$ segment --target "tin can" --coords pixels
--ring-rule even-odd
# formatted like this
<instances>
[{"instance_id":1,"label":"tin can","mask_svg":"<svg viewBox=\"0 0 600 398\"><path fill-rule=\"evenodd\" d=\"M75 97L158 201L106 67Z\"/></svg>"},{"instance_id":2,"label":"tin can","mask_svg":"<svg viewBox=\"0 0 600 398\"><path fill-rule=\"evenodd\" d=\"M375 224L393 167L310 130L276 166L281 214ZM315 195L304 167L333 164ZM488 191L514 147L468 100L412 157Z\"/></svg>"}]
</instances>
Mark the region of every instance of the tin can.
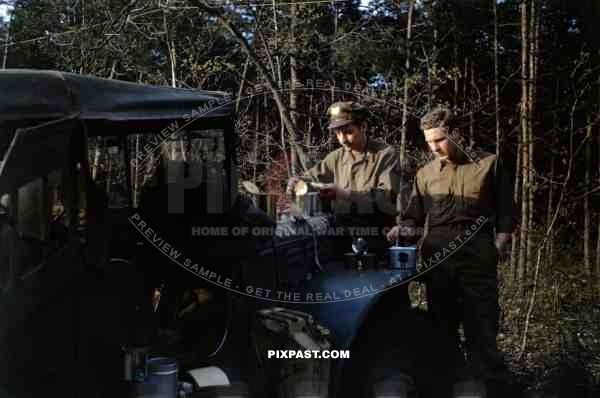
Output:
<instances>
[{"instance_id":1,"label":"tin can","mask_svg":"<svg viewBox=\"0 0 600 398\"><path fill-rule=\"evenodd\" d=\"M399 270L405 277L416 273L416 269L417 249L416 245L396 245L398 246L393 246L388 249L389 266L390 268Z\"/></svg>"},{"instance_id":2,"label":"tin can","mask_svg":"<svg viewBox=\"0 0 600 398\"><path fill-rule=\"evenodd\" d=\"M298 212L305 216L316 216L322 214L322 209L320 195L318 192L310 192L300 195L292 195L288 196L292 201L294 205Z\"/></svg>"},{"instance_id":3,"label":"tin can","mask_svg":"<svg viewBox=\"0 0 600 398\"><path fill-rule=\"evenodd\" d=\"M309 216L313 216L321 214L321 207L320 194L317 192L310 192L305 195L304 204L304 214Z\"/></svg>"},{"instance_id":4,"label":"tin can","mask_svg":"<svg viewBox=\"0 0 600 398\"><path fill-rule=\"evenodd\" d=\"M325 184L319 182L299 180L292 186L288 187L286 193L289 199L291 200L298 212L305 216L318 216L323 214L332 212L332 201L321 198L320 190Z\"/></svg>"}]
</instances>

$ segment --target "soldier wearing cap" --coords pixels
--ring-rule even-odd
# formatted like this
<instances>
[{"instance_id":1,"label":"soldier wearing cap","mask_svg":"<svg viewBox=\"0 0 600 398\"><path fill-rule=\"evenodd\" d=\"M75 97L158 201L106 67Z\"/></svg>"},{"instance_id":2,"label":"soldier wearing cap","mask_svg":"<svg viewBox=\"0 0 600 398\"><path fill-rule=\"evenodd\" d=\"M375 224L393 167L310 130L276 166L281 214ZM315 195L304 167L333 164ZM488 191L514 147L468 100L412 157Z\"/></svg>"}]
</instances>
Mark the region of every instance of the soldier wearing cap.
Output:
<instances>
[{"instance_id":1,"label":"soldier wearing cap","mask_svg":"<svg viewBox=\"0 0 600 398\"><path fill-rule=\"evenodd\" d=\"M448 369L457 370L456 374L448 375L457 381L474 378L485 383L488 397L499 396L498 388L505 387L507 372L496 343L499 321L497 262L513 231L515 215L510 181L496 155L481 151L468 151L460 146L460 134L452 112L445 108L437 108L428 113L421 121L421 128L430 149L437 156L417 172L409 203L400 215L402 227L394 227L388 235L388 239L414 239L413 233L428 220L428 232L420 249L424 263L433 265L426 275L428 307L438 327L446 337L447 358L451 360ZM469 365L463 363L464 357L458 348L458 324L463 321Z\"/></svg>"},{"instance_id":2,"label":"soldier wearing cap","mask_svg":"<svg viewBox=\"0 0 600 398\"><path fill-rule=\"evenodd\" d=\"M291 177L288 183L288 188L292 187L301 179L322 183L319 185L321 198L334 200L334 210L337 222L341 225L354 226L366 226L377 227L380 231L385 226L394 224L396 213L396 196L400 188L400 177L399 160L395 150L387 144L369 137L367 133L367 109L357 102L347 101L333 103L328 110L329 122L328 129L334 133L341 147L333 151L301 177ZM378 239L372 239L373 243Z\"/></svg>"}]
</instances>

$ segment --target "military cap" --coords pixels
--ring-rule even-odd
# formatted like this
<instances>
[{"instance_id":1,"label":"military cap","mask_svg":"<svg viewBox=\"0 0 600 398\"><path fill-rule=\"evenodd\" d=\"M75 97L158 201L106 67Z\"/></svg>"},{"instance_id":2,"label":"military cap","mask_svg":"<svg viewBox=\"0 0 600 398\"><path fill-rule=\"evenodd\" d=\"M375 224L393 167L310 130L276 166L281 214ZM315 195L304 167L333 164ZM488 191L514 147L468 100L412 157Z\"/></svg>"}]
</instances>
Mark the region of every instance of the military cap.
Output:
<instances>
[{"instance_id":1,"label":"military cap","mask_svg":"<svg viewBox=\"0 0 600 398\"><path fill-rule=\"evenodd\" d=\"M336 102L331 105L328 110L329 122L328 129L334 129L348 124L354 122L361 122L365 120L367 115L366 108L358 102L348 101Z\"/></svg>"}]
</instances>

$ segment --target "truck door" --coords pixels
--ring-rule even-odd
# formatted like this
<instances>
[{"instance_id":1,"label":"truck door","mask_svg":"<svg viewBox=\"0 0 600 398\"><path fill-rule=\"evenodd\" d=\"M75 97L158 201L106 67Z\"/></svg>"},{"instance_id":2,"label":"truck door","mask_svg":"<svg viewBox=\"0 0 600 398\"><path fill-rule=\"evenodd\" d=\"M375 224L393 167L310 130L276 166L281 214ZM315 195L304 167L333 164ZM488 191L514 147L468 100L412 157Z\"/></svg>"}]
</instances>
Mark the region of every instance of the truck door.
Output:
<instances>
[{"instance_id":1,"label":"truck door","mask_svg":"<svg viewBox=\"0 0 600 398\"><path fill-rule=\"evenodd\" d=\"M58 393L69 396L69 378L72 382L77 352L78 299L74 281L82 269L82 242L77 233L80 202L77 187L77 171L82 169L73 140L77 125L73 117L30 128L17 130L0 168L0 196L8 194L9 219L6 231L16 238L11 249L19 258L17 269L11 270L12 280L3 289L0 301L0 385L13 396L35 396Z\"/></svg>"}]
</instances>

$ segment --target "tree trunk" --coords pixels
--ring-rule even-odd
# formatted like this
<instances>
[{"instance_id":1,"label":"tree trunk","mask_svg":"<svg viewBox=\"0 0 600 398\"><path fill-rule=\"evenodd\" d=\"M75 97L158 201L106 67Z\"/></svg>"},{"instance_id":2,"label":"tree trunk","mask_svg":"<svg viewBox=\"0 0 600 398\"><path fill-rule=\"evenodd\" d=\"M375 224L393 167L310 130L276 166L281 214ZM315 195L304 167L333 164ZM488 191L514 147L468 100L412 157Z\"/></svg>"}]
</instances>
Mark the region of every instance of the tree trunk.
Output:
<instances>
[{"instance_id":1,"label":"tree trunk","mask_svg":"<svg viewBox=\"0 0 600 398\"><path fill-rule=\"evenodd\" d=\"M408 109L409 85L411 61L411 48L412 28L413 16L415 4L415 0L409 0L409 4L406 39L406 57L404 79L403 105L402 116L401 142L400 145L400 163L404 164L406 152L407 131L408 125Z\"/></svg>"},{"instance_id":2,"label":"tree trunk","mask_svg":"<svg viewBox=\"0 0 600 398\"><path fill-rule=\"evenodd\" d=\"M268 158L270 154L271 136L271 132L268 120L266 116L261 119L263 127L264 125L263 129L266 133L265 138L265 156ZM259 107L259 113L262 114L265 110L269 109L267 98L267 96L262 96L263 100L261 105Z\"/></svg>"},{"instance_id":3,"label":"tree trunk","mask_svg":"<svg viewBox=\"0 0 600 398\"><path fill-rule=\"evenodd\" d=\"M536 93L537 69L538 24L538 11L536 7L537 2L532 0L530 3L530 24L529 35L530 39L529 46L529 72L528 85L529 89L528 104L528 127L527 131L528 135L528 178L529 182L528 195L528 210L527 255L526 270L532 270L534 228L533 224L535 211L534 204L535 185L534 178L535 173L534 158L534 129L535 115Z\"/></svg>"},{"instance_id":4,"label":"tree trunk","mask_svg":"<svg viewBox=\"0 0 600 398\"><path fill-rule=\"evenodd\" d=\"M467 86L468 78L469 72L468 74L469 61L468 57L465 57L464 69L463 78L463 102L462 111L463 115L466 111L467 113Z\"/></svg>"},{"instance_id":5,"label":"tree trunk","mask_svg":"<svg viewBox=\"0 0 600 398\"><path fill-rule=\"evenodd\" d=\"M474 138L475 130L475 112L476 106L474 102L473 98L471 98L470 104L469 121L469 146L472 150L474 146L475 136ZM474 95L473 90L475 87L474 68L474 64L475 63L471 62L471 71L470 75L471 79L471 97Z\"/></svg>"},{"instance_id":6,"label":"tree trunk","mask_svg":"<svg viewBox=\"0 0 600 398\"><path fill-rule=\"evenodd\" d=\"M334 38L337 34L338 28L338 14L336 4L336 0L331 0L331 5L333 9L334 29Z\"/></svg>"},{"instance_id":7,"label":"tree trunk","mask_svg":"<svg viewBox=\"0 0 600 398\"><path fill-rule=\"evenodd\" d=\"M454 87L453 100L452 106L455 111L459 108L458 103L459 79L460 70L458 54L458 44L455 39L453 42L453 68L451 74L453 78Z\"/></svg>"},{"instance_id":8,"label":"tree trunk","mask_svg":"<svg viewBox=\"0 0 600 398\"><path fill-rule=\"evenodd\" d=\"M290 66L290 76L291 84L289 97L290 115L292 122L296 127L299 126L297 109L298 107L298 95L295 86L295 82L298 80L297 75L297 64L295 56L295 52L297 51L295 39L297 18L297 4L292 2L290 5L290 16L291 20L290 25L290 41L291 45ZM292 153L292 162L290 165L292 175L296 175L300 173L300 167L294 151ZM296 142L300 142L300 137L290 137Z\"/></svg>"},{"instance_id":9,"label":"tree trunk","mask_svg":"<svg viewBox=\"0 0 600 398\"><path fill-rule=\"evenodd\" d=\"M522 215L520 235L520 240L519 263L517 271L517 283L519 296L523 293L524 280L527 273L528 261L527 254L529 251L527 245L528 241L529 211L529 190L530 186L529 177L529 145L528 140L529 136L528 131L529 125L528 121L529 111L529 89L528 85L529 73L528 63L529 47L529 41L528 0L521 0L521 42L522 69L521 73L522 81L521 116L521 135L522 139L521 154L522 158L521 163L521 173L523 174L521 203Z\"/></svg>"},{"instance_id":10,"label":"tree trunk","mask_svg":"<svg viewBox=\"0 0 600 398\"><path fill-rule=\"evenodd\" d=\"M108 79L110 80L114 78L116 73L117 60L115 58L112 63L110 73Z\"/></svg>"},{"instance_id":11,"label":"tree trunk","mask_svg":"<svg viewBox=\"0 0 600 398\"><path fill-rule=\"evenodd\" d=\"M257 106L257 110L255 116L254 136L253 159L254 160L253 165L253 177L252 182L257 183L257 167L259 159L259 142L260 120L260 106L261 104L260 99L256 102ZM268 148L269 143L267 135L265 142L266 142L266 147Z\"/></svg>"},{"instance_id":12,"label":"tree trunk","mask_svg":"<svg viewBox=\"0 0 600 398\"><path fill-rule=\"evenodd\" d=\"M170 35L167 20L167 13L166 9L163 13L163 28L165 32L166 38L166 42L169 55L170 67L171 79L171 83L172 87L177 88L176 71L176 55L175 51L174 44Z\"/></svg>"},{"instance_id":13,"label":"tree trunk","mask_svg":"<svg viewBox=\"0 0 600 398\"><path fill-rule=\"evenodd\" d=\"M583 245L583 257L585 275L588 282L588 286L593 287L592 276L591 253L591 217L590 210L589 195L585 195L583 204L584 218ZM592 119L590 115L588 115L587 120L588 125L587 128L587 141L585 147L585 174L584 179L585 183L585 187L591 187L591 181L590 171L591 167L591 150L592 124Z\"/></svg>"},{"instance_id":14,"label":"tree trunk","mask_svg":"<svg viewBox=\"0 0 600 398\"><path fill-rule=\"evenodd\" d=\"M243 70L237 97L238 100L236 101L235 106L236 114L238 113L239 109L240 100L241 100L243 93L243 89L245 84L248 68L250 58L246 56L246 60L244 64Z\"/></svg>"},{"instance_id":15,"label":"tree trunk","mask_svg":"<svg viewBox=\"0 0 600 398\"><path fill-rule=\"evenodd\" d=\"M97 177L98 168L99 168L101 154L102 152L101 147L101 143L103 139L102 137L96 137L95 141L96 141L94 153L94 158L92 166L92 179L95 181Z\"/></svg>"},{"instance_id":16,"label":"tree trunk","mask_svg":"<svg viewBox=\"0 0 600 398\"><path fill-rule=\"evenodd\" d=\"M546 229L548 229L550 225L552 218L553 202L554 186L553 179L554 181L555 163L555 159L554 155L552 155L550 167L550 172L549 177L551 181L549 188L548 195L547 213L546 222ZM553 234L548 237L548 242L546 248L546 253L545 257L546 261L546 268L549 269L552 267L553 255L553 246L554 238Z\"/></svg>"},{"instance_id":17,"label":"tree trunk","mask_svg":"<svg viewBox=\"0 0 600 398\"><path fill-rule=\"evenodd\" d=\"M600 215L598 218L598 223L597 240L596 247L595 268L595 275L596 287L597 295L600 296ZM597 144L598 152L600 155L600 131L597 137ZM598 182L600 185L600 159L598 162Z\"/></svg>"},{"instance_id":18,"label":"tree trunk","mask_svg":"<svg viewBox=\"0 0 600 398\"><path fill-rule=\"evenodd\" d=\"M86 51L84 43L86 41L82 40L80 46L80 57L81 55L79 74L83 74L87 71L86 64ZM81 0L81 13L82 19L81 26L80 30L85 30L86 28L85 0Z\"/></svg>"},{"instance_id":19,"label":"tree trunk","mask_svg":"<svg viewBox=\"0 0 600 398\"><path fill-rule=\"evenodd\" d=\"M276 70L273 72L277 75L273 78L277 79L279 89L282 89L282 72L279 52L277 49L279 40L278 35L279 32L275 0L272 0L273 17L274 27L274 43L276 50L275 62ZM291 151L291 159L289 159L287 151L286 134L285 135L286 129L285 122L283 121L284 117L282 107L279 108L280 120L280 131L281 147L284 157L286 165L290 166L291 164L295 163L295 151ZM289 132L290 139L293 141L296 134L296 128L295 128ZM290 112L289 117L290 123L294 126L293 118ZM290 167L287 167L288 175L290 177ZM281 98L282 104L284 100ZM293 143L291 146L293 149Z\"/></svg>"},{"instance_id":20,"label":"tree trunk","mask_svg":"<svg viewBox=\"0 0 600 398\"><path fill-rule=\"evenodd\" d=\"M556 161L554 152L553 151L550 163L550 172L549 177L551 182L549 187L546 218L546 231L549 227L552 219L554 193L555 165ZM554 243L554 236L553 234L548 237L548 242L546 246L546 251L545 256L547 269L551 269L553 263ZM553 119L553 126L554 134L551 139L552 148L555 148L557 144L557 138L556 133L559 124L558 119L558 115L554 112ZM554 96L555 100L555 106L558 107L560 95L560 83L556 82L555 92Z\"/></svg>"},{"instance_id":21,"label":"tree trunk","mask_svg":"<svg viewBox=\"0 0 600 398\"><path fill-rule=\"evenodd\" d=\"M459 108L458 103L459 82L459 70L460 70L458 66L455 66L453 75L454 87L454 98L453 105L455 112ZM456 57L456 50L455 52L455 59Z\"/></svg>"},{"instance_id":22,"label":"tree trunk","mask_svg":"<svg viewBox=\"0 0 600 398\"><path fill-rule=\"evenodd\" d=\"M166 38L166 42L169 55L171 80L171 86L176 89L177 86L176 72L177 64L176 51L173 39L169 31L169 27L167 21L167 12L166 9L163 13L163 27L165 32ZM183 161L187 161L187 155L185 149L185 145L184 138L183 136L178 140L181 152L181 158ZM173 154L175 157L176 148L176 144L177 143L173 142Z\"/></svg>"},{"instance_id":23,"label":"tree trunk","mask_svg":"<svg viewBox=\"0 0 600 398\"><path fill-rule=\"evenodd\" d=\"M106 192L109 196L110 198L111 177L112 173L112 155L108 149L107 152L107 159L108 157L107 164L106 174L105 187Z\"/></svg>"},{"instance_id":24,"label":"tree trunk","mask_svg":"<svg viewBox=\"0 0 600 398\"><path fill-rule=\"evenodd\" d=\"M427 91L428 95L427 96L427 109L431 109L433 100L434 100L432 78L432 65L430 59L426 56L425 56L427 71Z\"/></svg>"},{"instance_id":25,"label":"tree trunk","mask_svg":"<svg viewBox=\"0 0 600 398\"><path fill-rule=\"evenodd\" d=\"M519 261L520 247L521 240L516 231L512 233L511 245L510 274L513 282L517 282L517 273ZM515 180L513 192L513 199L514 203L519 203L521 186L521 178L522 174L521 169L522 147L522 138L520 137L517 139L520 141L517 146L518 147L516 159L516 167Z\"/></svg>"},{"instance_id":26,"label":"tree trunk","mask_svg":"<svg viewBox=\"0 0 600 398\"><path fill-rule=\"evenodd\" d=\"M312 144L312 138L313 120L312 116L313 112L314 102L314 90L311 89L309 99L308 117L306 118L307 124L306 130L304 133L304 142L307 147ZM313 73L313 82L316 78Z\"/></svg>"},{"instance_id":27,"label":"tree trunk","mask_svg":"<svg viewBox=\"0 0 600 398\"><path fill-rule=\"evenodd\" d=\"M498 44L498 27L497 4L497 0L492 0L494 21L494 74L495 108L495 119L496 141L496 154L497 158L500 158L501 150L501 138L500 116L499 117L500 109L499 100L500 94L499 89L499 85ZM517 171L518 174L518 168Z\"/></svg>"},{"instance_id":28,"label":"tree trunk","mask_svg":"<svg viewBox=\"0 0 600 398\"><path fill-rule=\"evenodd\" d=\"M6 69L8 57L8 52L10 37L10 30L11 26L12 16L9 16L8 22L7 22L6 26L6 30L4 44L3 58L2 65L2 69Z\"/></svg>"}]
</instances>

